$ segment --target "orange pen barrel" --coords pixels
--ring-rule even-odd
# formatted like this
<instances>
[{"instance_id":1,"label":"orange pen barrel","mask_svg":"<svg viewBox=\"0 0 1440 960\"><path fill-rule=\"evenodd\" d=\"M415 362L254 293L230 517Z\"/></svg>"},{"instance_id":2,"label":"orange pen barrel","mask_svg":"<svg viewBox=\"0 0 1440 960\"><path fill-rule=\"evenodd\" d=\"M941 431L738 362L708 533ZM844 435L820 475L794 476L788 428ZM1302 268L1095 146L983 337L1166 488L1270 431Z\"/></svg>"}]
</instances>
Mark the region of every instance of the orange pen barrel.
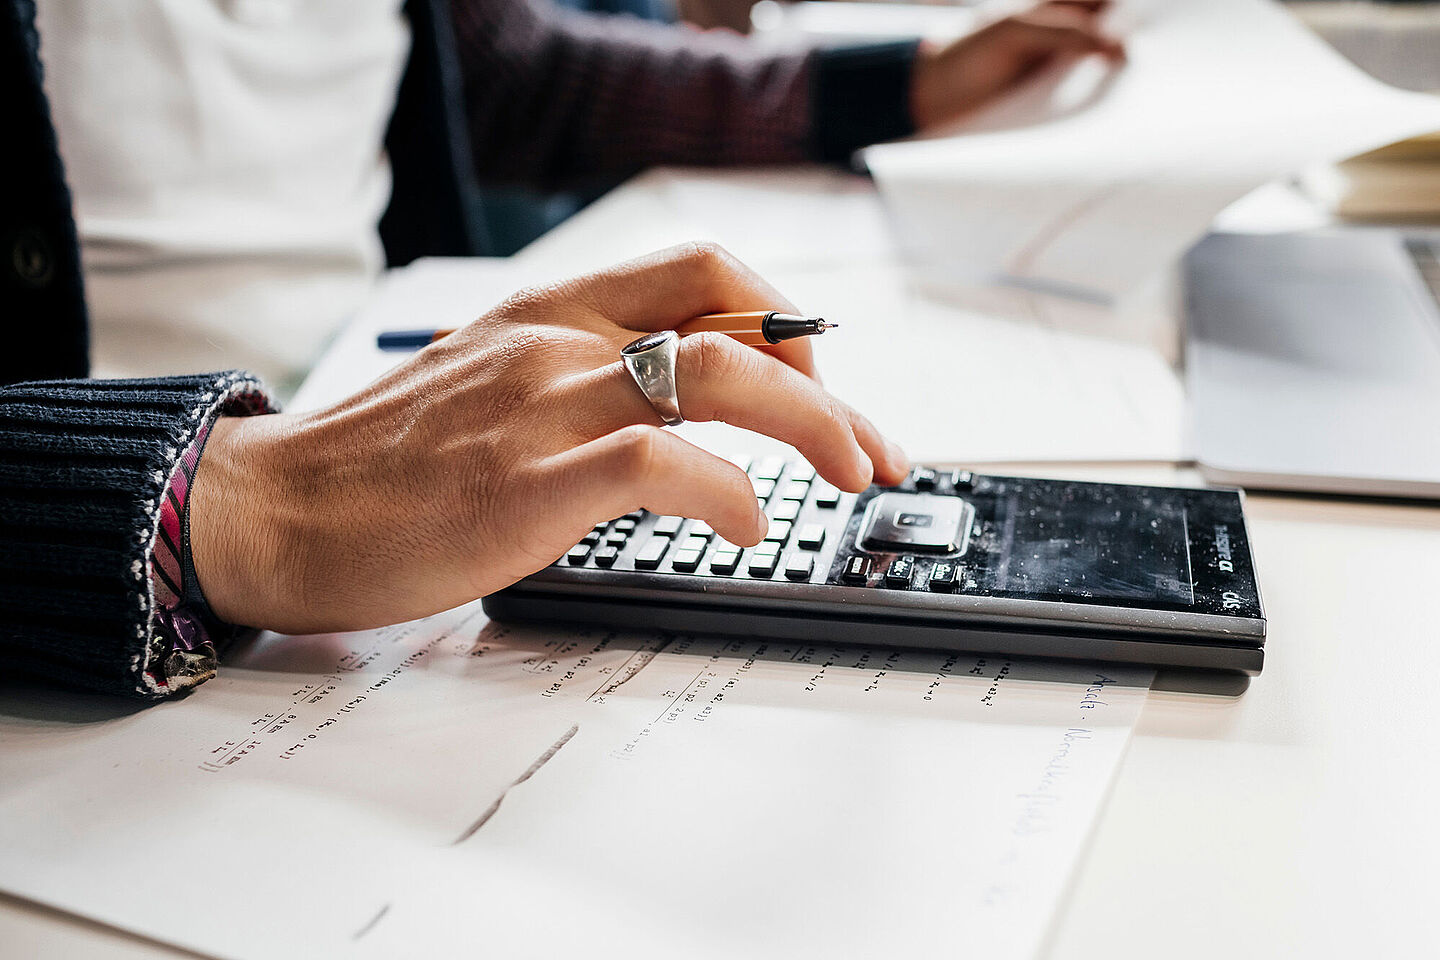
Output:
<instances>
[{"instance_id":1,"label":"orange pen barrel","mask_svg":"<svg viewBox=\"0 0 1440 960\"><path fill-rule=\"evenodd\" d=\"M759 312L724 313L704 315L682 323L676 329L682 336L702 332L715 332L724 334L747 346L765 346L802 336L816 335L835 326L820 318L796 316L771 311Z\"/></svg>"}]
</instances>

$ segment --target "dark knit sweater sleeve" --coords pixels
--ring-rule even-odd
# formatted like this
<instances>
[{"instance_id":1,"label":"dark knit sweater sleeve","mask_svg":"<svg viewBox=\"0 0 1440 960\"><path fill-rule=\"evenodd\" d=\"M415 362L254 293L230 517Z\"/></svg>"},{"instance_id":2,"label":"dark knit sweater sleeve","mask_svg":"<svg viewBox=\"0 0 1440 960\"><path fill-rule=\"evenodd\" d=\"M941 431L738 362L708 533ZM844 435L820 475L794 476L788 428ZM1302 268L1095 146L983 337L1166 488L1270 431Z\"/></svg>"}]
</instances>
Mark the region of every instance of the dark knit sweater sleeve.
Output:
<instances>
[{"instance_id":1,"label":"dark knit sweater sleeve","mask_svg":"<svg viewBox=\"0 0 1440 960\"><path fill-rule=\"evenodd\" d=\"M0 669L38 674L69 684L149 699L171 695L189 684L166 676L165 657L172 642L157 631L158 609L149 574L162 500L179 457L194 441L201 428L217 415L261 412L272 409L260 383L244 373L232 373L117 381L83 380L36 381L0 387Z\"/></svg>"}]
</instances>

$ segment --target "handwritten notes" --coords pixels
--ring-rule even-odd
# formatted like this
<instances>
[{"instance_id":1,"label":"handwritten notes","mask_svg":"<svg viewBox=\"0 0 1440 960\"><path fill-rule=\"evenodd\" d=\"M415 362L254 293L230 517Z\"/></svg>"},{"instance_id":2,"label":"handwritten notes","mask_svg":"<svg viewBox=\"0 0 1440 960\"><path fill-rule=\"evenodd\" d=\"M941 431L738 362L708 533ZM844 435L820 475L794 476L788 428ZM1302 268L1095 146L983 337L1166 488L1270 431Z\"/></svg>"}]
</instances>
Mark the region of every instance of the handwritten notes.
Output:
<instances>
[{"instance_id":1,"label":"handwritten notes","mask_svg":"<svg viewBox=\"0 0 1440 960\"><path fill-rule=\"evenodd\" d=\"M889 956L984 949L992 957L1029 956L1045 928L1122 751L1150 680L1145 670L1116 671L938 652L617 631L518 628L490 623L476 606L414 624L354 635L261 639L232 656L218 679L181 702L85 723L64 723L25 689L0 690L0 885L8 891L208 953L230 957L446 955L483 944L487 954L522 957L575 952L633 957L688 956ZM204 890L207 904L247 904L243 920L216 909L177 910L163 889Z\"/></svg>"},{"instance_id":2,"label":"handwritten notes","mask_svg":"<svg viewBox=\"0 0 1440 960\"><path fill-rule=\"evenodd\" d=\"M1143 702L1150 674L938 652L792 643L765 638L658 637L596 632L557 637L493 626L476 643L484 656L522 671L544 663L556 699L569 699L578 732L534 777L512 789L496 814L470 842L411 862L406 896L358 942L361 956L387 956L407 947L438 955L482 946L488 954L523 957L579 953L628 957L748 957L1032 956L1060 897Z\"/></svg>"}]
</instances>

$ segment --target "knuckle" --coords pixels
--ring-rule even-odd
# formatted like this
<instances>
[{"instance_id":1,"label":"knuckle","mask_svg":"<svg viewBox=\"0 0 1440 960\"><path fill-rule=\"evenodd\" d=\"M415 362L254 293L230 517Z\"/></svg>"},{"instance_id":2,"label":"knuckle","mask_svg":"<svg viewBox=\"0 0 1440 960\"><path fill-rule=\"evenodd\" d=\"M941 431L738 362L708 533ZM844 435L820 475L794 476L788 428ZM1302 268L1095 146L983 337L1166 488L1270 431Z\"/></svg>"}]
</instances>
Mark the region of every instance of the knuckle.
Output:
<instances>
[{"instance_id":1,"label":"knuckle","mask_svg":"<svg viewBox=\"0 0 1440 960\"><path fill-rule=\"evenodd\" d=\"M616 433L618 473L631 482L641 482L651 476L656 468L662 436L660 429L646 425L629 425Z\"/></svg>"}]
</instances>

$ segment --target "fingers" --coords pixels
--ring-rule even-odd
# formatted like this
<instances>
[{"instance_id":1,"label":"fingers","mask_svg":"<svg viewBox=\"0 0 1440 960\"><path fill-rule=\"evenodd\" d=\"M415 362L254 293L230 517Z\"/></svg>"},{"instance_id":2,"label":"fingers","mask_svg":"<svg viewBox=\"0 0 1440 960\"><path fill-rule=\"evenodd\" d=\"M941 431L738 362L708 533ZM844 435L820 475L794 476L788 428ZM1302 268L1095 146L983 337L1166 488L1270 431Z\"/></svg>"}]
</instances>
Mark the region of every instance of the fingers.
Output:
<instances>
[{"instance_id":1,"label":"fingers","mask_svg":"<svg viewBox=\"0 0 1440 960\"><path fill-rule=\"evenodd\" d=\"M1024 32L1027 44L1036 52L1049 55L1066 53L1080 55L1097 53L1111 59L1123 58L1124 50L1121 42L1104 34L1100 27L1098 15L1105 7L1103 3L1081 2L1077 0L1053 0L1026 14L1022 14L1012 20L1015 30Z\"/></svg>"},{"instance_id":2,"label":"fingers","mask_svg":"<svg viewBox=\"0 0 1440 960\"><path fill-rule=\"evenodd\" d=\"M682 339L675 373L681 414L693 421L719 420L759 432L795 446L827 480L848 491L861 491L877 476L883 482L898 482L907 468L904 455L868 422L808 378L763 353L718 334L706 333ZM619 362L573 379L563 405L585 419L577 423L584 437L600 435L632 423L659 423L654 411Z\"/></svg>"},{"instance_id":3,"label":"fingers","mask_svg":"<svg viewBox=\"0 0 1440 960\"><path fill-rule=\"evenodd\" d=\"M553 457L547 465L556 472L560 507L567 525L579 528L638 509L707 521L721 537L743 546L755 545L764 537L768 524L748 477L738 467L693 445L675 435L653 426L631 425Z\"/></svg>"},{"instance_id":4,"label":"fingers","mask_svg":"<svg viewBox=\"0 0 1440 960\"><path fill-rule=\"evenodd\" d=\"M572 287L586 297L601 316L624 328L639 332L671 328L684 321L707 313L770 310L792 313L799 311L768 283L718 245L698 241L658 251L575 281Z\"/></svg>"}]
</instances>

